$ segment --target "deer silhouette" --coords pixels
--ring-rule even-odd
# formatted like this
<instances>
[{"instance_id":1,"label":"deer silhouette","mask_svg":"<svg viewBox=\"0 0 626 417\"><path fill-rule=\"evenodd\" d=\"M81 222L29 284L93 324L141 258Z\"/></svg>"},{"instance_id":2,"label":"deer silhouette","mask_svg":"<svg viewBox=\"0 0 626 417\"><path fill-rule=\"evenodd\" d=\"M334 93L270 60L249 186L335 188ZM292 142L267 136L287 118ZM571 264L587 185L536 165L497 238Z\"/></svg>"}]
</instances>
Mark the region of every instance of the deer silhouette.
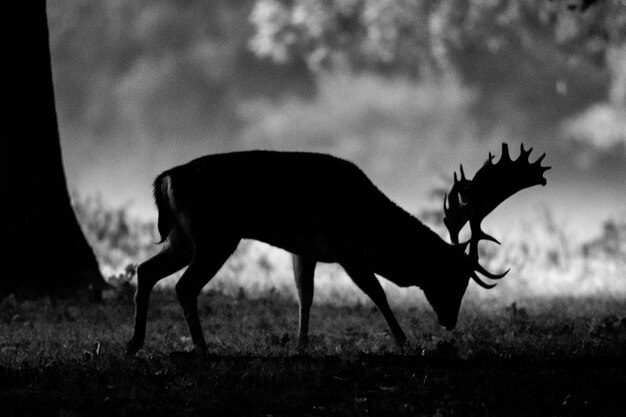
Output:
<instances>
[{"instance_id":1,"label":"deer silhouette","mask_svg":"<svg viewBox=\"0 0 626 417\"><path fill-rule=\"evenodd\" d=\"M456 325L461 302L470 279L486 289L494 286L483 281L478 274L491 279L500 279L507 273L493 274L478 263L478 241L483 240L498 241L481 230L480 223L499 204L522 189L546 183L543 173L550 167L540 166L545 154L532 164L529 160L530 150L521 149L519 158L511 161L507 145L503 143L501 159L494 164L492 154L471 180L467 179L461 165L459 179L454 173L454 184L444 199L444 222L450 234L450 244L383 194L356 165L331 155L299 152L249 151L204 156L161 173L154 182L154 197L158 211L158 228L163 246L160 253L138 265L134 335L127 345L126 354L132 354L144 345L149 295L154 286L160 279L188 266L175 288L195 346L201 351L207 348L197 310L197 296L229 257L243 238L259 240L292 253L299 303L298 346L306 346L308 342L309 316L312 303L314 273L317 262L339 263L354 282L374 303L383 315L397 344L403 347L407 339L388 304L385 293L375 273L402 287L419 286L436 313L439 323L450 330ZM472 237L466 242L459 243L459 232L469 222Z\"/></svg>"}]
</instances>

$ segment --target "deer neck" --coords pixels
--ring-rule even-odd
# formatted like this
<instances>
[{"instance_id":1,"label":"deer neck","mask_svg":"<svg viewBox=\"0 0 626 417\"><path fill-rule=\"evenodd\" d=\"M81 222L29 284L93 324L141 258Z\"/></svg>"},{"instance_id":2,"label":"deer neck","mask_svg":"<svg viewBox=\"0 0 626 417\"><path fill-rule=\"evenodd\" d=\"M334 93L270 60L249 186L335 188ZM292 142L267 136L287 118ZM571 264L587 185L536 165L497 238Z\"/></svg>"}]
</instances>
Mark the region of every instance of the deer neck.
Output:
<instances>
[{"instance_id":1,"label":"deer neck","mask_svg":"<svg viewBox=\"0 0 626 417\"><path fill-rule=\"evenodd\" d=\"M440 275L451 262L463 262L455 248L444 240L432 230L410 214L406 213L393 227L386 227L382 225L378 229L378 237L375 243L374 268L376 273L402 287L415 286L421 287L423 283Z\"/></svg>"}]
</instances>

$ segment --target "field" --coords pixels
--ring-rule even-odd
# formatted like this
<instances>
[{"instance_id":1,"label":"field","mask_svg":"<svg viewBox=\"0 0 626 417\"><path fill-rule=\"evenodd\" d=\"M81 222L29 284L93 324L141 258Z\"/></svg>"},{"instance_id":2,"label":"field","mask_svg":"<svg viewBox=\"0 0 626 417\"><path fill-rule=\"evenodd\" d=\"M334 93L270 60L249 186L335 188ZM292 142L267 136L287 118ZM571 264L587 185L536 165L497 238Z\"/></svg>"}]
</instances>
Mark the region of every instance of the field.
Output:
<instances>
[{"instance_id":1,"label":"field","mask_svg":"<svg viewBox=\"0 0 626 417\"><path fill-rule=\"evenodd\" d=\"M593 416L624 415L626 395L626 300L600 298L530 299L503 306L493 301L465 301L457 329L451 333L440 329L427 305L395 309L412 345L403 351L396 349L379 312L370 303L347 306L315 304L312 311L312 344L305 352L296 350L297 303L273 291L255 299L244 294L232 298L213 291L202 295L199 304L210 353L202 356L191 349L187 328L172 290L160 290L152 295L146 346L136 357L123 358L124 342L131 336L133 304L128 290L120 292L116 298L97 303L74 299L58 300L47 298L28 301L9 297L0 302L0 402L3 416L24 415L80 416L85 415L307 415L505 416L510 415Z\"/></svg>"}]
</instances>

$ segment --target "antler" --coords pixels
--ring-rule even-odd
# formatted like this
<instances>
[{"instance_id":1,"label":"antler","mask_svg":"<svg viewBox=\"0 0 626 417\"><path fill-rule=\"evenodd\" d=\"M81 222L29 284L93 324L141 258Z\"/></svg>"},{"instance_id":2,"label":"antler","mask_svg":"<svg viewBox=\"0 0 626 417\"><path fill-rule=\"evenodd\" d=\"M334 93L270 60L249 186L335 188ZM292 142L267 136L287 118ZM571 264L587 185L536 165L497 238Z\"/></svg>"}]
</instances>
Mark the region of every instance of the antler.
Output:
<instances>
[{"instance_id":1,"label":"antler","mask_svg":"<svg viewBox=\"0 0 626 417\"><path fill-rule=\"evenodd\" d=\"M444 199L444 224L448 227L452 244L458 245L458 234L468 220L470 224L471 236L469 241L463 243L459 246L464 250L469 243L470 248L469 258L473 264L471 276L479 285L485 288L492 288L496 284L490 285L486 284L476 275L476 271L490 279L499 279L506 275L509 271L499 274L491 273L478 263L478 244L480 240L489 240L499 244L498 240L484 232L480 226L483 219L500 204L515 193L535 185L546 185L546 179L542 176L550 167L541 166L545 153L532 164L528 159L533 149L525 150L523 143L520 147L520 155L514 162L510 157L507 143L502 143L502 155L498 163L493 163L494 156L490 153L488 159L472 180L467 180L461 167L462 178L459 182L454 174L454 183L450 193L450 198Z\"/></svg>"},{"instance_id":2,"label":"antler","mask_svg":"<svg viewBox=\"0 0 626 417\"><path fill-rule=\"evenodd\" d=\"M466 179L462 164L461 163L460 168L461 179L458 181L456 172L454 172L454 183L449 194L444 195L444 203L443 205L444 217L443 221L449 231L452 244L459 245L458 236L465 223L470 219L466 209L467 201L467 189L471 181Z\"/></svg>"}]
</instances>

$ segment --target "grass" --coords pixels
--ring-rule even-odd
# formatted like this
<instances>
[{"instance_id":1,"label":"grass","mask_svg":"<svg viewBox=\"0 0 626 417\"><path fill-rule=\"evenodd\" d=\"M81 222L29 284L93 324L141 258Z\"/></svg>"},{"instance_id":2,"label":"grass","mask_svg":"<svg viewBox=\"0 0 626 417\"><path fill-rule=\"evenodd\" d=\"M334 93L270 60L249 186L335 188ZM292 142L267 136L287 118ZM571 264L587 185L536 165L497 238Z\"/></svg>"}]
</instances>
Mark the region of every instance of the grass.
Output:
<instances>
[{"instance_id":1,"label":"grass","mask_svg":"<svg viewBox=\"0 0 626 417\"><path fill-rule=\"evenodd\" d=\"M120 292L117 298L95 304L75 299L3 300L0 304L0 402L4 416L21 415L331 415L622 415L626 402L626 300L599 298L530 299L507 305L466 300L455 332L441 330L428 306L396 308L398 318L410 338L411 348L397 351L379 313L370 304L346 306L319 304L312 308L311 347L302 353L295 348L295 331L297 327L297 303L272 291L261 298L232 297L209 291L200 298L199 308L210 348L207 356L192 352L187 328L172 290L155 291L151 300L146 348L133 358L122 357L124 343L131 336L133 308L129 290Z\"/></svg>"}]
</instances>

